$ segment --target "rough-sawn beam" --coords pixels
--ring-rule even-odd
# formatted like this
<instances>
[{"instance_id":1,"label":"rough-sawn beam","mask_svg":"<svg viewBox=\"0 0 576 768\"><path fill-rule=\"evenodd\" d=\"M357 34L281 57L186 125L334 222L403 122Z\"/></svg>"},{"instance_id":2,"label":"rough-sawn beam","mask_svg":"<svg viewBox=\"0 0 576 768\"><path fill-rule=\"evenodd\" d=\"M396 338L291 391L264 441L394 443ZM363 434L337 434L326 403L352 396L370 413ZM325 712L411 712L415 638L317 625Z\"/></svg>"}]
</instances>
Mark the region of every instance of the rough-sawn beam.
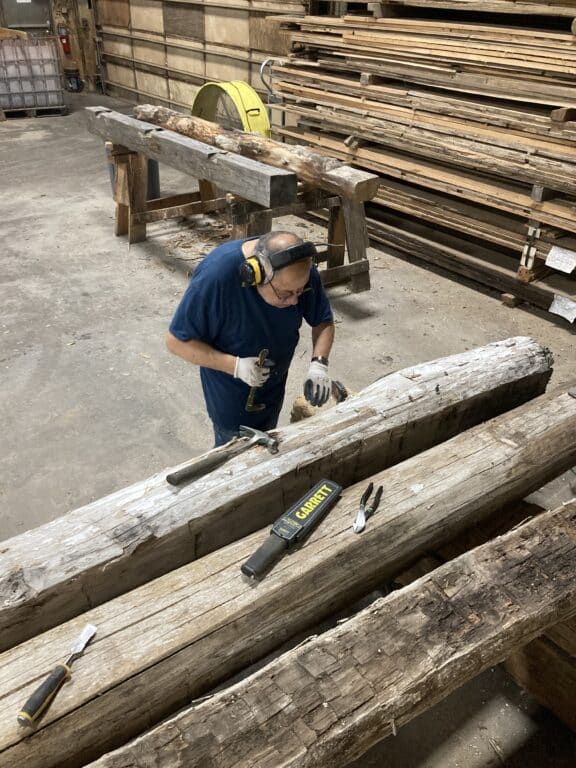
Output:
<instances>
[{"instance_id":1,"label":"rough-sawn beam","mask_svg":"<svg viewBox=\"0 0 576 768\"><path fill-rule=\"evenodd\" d=\"M361 536L353 534L350 527L366 482L347 488L338 504L302 548L285 557L261 583L249 584L241 575L240 566L268 534L267 528L168 574L0 655L0 768L75 768L118 746L177 711L199 695L281 645L284 641L371 590L406 564L508 502L523 497L576 463L576 399L566 393L539 399L477 427L373 477L374 485L383 484L382 505ZM16 712L46 673L64 655L69 644L87 621L99 627L98 635L36 731L28 735L16 724Z\"/></svg>"},{"instance_id":2,"label":"rough-sawn beam","mask_svg":"<svg viewBox=\"0 0 576 768\"><path fill-rule=\"evenodd\" d=\"M185 172L198 179L205 179L228 191L268 208L272 208L290 203L296 199L298 179L294 173L284 169L279 169L227 150L221 149L141 121L103 107L88 107L85 111L88 130L106 140Z\"/></svg>"},{"instance_id":3,"label":"rough-sawn beam","mask_svg":"<svg viewBox=\"0 0 576 768\"><path fill-rule=\"evenodd\" d=\"M485 669L503 660L512 650L529 642L547 627L576 613L576 500L558 510L544 514L516 530L457 558L402 590L376 602L349 621L279 657L257 673L174 717L131 743L91 764L91 768L206 768L262 768L277 765L286 768L343 767Z\"/></svg>"},{"instance_id":4,"label":"rough-sawn beam","mask_svg":"<svg viewBox=\"0 0 576 768\"><path fill-rule=\"evenodd\" d=\"M278 167L287 169L296 173L299 179L348 199L360 202L371 199L376 195L380 182L378 175L347 166L340 161L315 152L306 146L285 144L253 133L246 133L237 129L227 130L219 125L194 116L184 115L168 108L151 105L136 105L133 113L140 119L163 127L222 149Z\"/></svg>"},{"instance_id":5,"label":"rough-sawn beam","mask_svg":"<svg viewBox=\"0 0 576 768\"><path fill-rule=\"evenodd\" d=\"M324 475L332 478L345 487L544 392L551 371L551 355L530 338L518 337L395 372L370 385L359 394L308 421L277 430L281 451L273 457L263 448L253 448L202 479L177 489L166 483L164 471L3 543L0 549L0 651L18 643L145 582L262 527L271 521Z\"/></svg>"}]
</instances>

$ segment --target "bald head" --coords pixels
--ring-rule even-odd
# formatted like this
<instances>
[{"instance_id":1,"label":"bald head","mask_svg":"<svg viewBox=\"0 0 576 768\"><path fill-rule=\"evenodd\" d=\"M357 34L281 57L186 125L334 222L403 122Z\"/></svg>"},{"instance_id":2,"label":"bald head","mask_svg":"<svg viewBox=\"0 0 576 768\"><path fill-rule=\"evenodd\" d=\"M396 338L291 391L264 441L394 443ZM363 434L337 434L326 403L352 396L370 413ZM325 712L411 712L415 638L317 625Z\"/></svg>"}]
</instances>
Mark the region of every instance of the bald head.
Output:
<instances>
[{"instance_id":1,"label":"bald head","mask_svg":"<svg viewBox=\"0 0 576 768\"><path fill-rule=\"evenodd\" d=\"M254 247L254 255L257 255L263 267L265 275L265 282L269 282L277 272L289 270L295 274L310 270L316 250L313 244L305 241L294 233L286 231L273 231L259 238Z\"/></svg>"}]
</instances>

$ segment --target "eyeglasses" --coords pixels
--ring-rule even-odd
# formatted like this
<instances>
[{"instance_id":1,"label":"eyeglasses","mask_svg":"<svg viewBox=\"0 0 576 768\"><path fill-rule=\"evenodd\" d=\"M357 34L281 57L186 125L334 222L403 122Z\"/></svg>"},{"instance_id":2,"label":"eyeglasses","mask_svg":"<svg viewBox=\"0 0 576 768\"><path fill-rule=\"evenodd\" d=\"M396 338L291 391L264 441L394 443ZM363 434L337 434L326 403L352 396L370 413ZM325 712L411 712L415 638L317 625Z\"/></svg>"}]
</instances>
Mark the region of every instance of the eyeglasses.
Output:
<instances>
[{"instance_id":1,"label":"eyeglasses","mask_svg":"<svg viewBox=\"0 0 576 768\"><path fill-rule=\"evenodd\" d=\"M272 280L268 284L272 289L278 300L282 302L286 302L295 297L299 297L306 292L311 291L311 285L306 285L305 287L291 291L289 290L280 291L276 289Z\"/></svg>"}]
</instances>

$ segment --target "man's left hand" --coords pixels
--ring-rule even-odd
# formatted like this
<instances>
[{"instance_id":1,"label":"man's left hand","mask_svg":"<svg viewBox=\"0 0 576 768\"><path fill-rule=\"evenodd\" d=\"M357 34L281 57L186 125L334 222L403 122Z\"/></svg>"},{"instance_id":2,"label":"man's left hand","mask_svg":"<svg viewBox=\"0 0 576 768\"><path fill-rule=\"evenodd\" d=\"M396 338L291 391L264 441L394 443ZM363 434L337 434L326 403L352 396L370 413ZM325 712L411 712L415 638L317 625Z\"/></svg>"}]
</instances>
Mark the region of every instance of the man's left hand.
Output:
<instances>
[{"instance_id":1,"label":"man's left hand","mask_svg":"<svg viewBox=\"0 0 576 768\"><path fill-rule=\"evenodd\" d=\"M310 365L306 379L304 383L304 396L309 403L314 406L322 406L328 401L331 391L331 380L328 374L328 366L318 361L313 361Z\"/></svg>"}]
</instances>

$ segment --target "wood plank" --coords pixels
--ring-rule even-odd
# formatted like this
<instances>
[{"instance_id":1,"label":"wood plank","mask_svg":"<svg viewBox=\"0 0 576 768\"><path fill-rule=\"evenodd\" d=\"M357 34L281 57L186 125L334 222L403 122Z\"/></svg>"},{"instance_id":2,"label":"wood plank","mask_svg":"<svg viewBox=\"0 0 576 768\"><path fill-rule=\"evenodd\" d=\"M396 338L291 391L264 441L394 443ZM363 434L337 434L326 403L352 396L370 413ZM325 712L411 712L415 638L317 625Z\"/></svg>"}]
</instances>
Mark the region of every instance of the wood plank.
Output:
<instances>
[{"instance_id":1,"label":"wood plank","mask_svg":"<svg viewBox=\"0 0 576 768\"><path fill-rule=\"evenodd\" d=\"M514 178L527 184L541 183L552 189L576 195L574 167L576 163L575 147L561 147L557 157L545 153L537 154L537 147L531 155L529 140L524 147L506 145L492 137L483 136L480 128L467 135L454 124L452 132L448 127L423 125L416 114L411 123L393 120L384 115L373 116L360 114L330 106L307 105L301 104L291 104L288 111L305 119L306 125L313 127L315 131L329 130L333 133L345 137L351 134L366 141L402 152L408 148L411 154L457 167L483 172L497 177Z\"/></svg>"},{"instance_id":2,"label":"wood plank","mask_svg":"<svg viewBox=\"0 0 576 768\"><path fill-rule=\"evenodd\" d=\"M562 720L572 729L576 731L576 712L574 706L576 695L576 658L563 651L546 637L542 637L533 641L523 648L515 651L506 661L505 666L507 670L519 685L525 688Z\"/></svg>"},{"instance_id":3,"label":"wood plank","mask_svg":"<svg viewBox=\"0 0 576 768\"><path fill-rule=\"evenodd\" d=\"M404 253L410 258L420 259L427 263L441 267L476 282L502 292L509 293L537 307L549 311L556 296L564 296L576 304L576 290L572 281L558 277L536 282L526 283L519 280L516 274L516 267L508 266L511 260L495 249L491 250L451 235L446 234L420 224L396 221L394 225L369 221L369 232L371 238L386 245L387 247Z\"/></svg>"},{"instance_id":4,"label":"wood plank","mask_svg":"<svg viewBox=\"0 0 576 768\"><path fill-rule=\"evenodd\" d=\"M207 201L200 201L184 203L180 205L170 206L145 211L134 215L134 219L136 223L144 222L149 223L166 220L191 216L203 213L208 213L225 210L228 204L226 198L217 198Z\"/></svg>"},{"instance_id":5,"label":"wood plank","mask_svg":"<svg viewBox=\"0 0 576 768\"><path fill-rule=\"evenodd\" d=\"M378 58L357 54L346 55L344 51L337 52L332 49L318 51L318 62L334 70L365 72L383 76L389 80L409 81L413 84L437 87L453 92L459 92L516 101L563 107L571 107L574 102L574 86L557 79L533 77L529 79L514 75L488 70L480 73L459 67L428 67L414 63L409 67L406 62L396 62L390 59L383 65L379 63Z\"/></svg>"},{"instance_id":6,"label":"wood plank","mask_svg":"<svg viewBox=\"0 0 576 768\"><path fill-rule=\"evenodd\" d=\"M139 105L134 108L134 113L140 119L219 148L236 153L241 156L264 162L278 168L284 168L294 172L301 180L356 201L371 199L377 191L379 181L375 175L344 166L338 161L315 153L305 147L290 147L258 135L233 129L227 130L218 125L195 116L184 116L176 112L152 105ZM247 195L243 195L248 199L252 199Z\"/></svg>"},{"instance_id":7,"label":"wood plank","mask_svg":"<svg viewBox=\"0 0 576 768\"><path fill-rule=\"evenodd\" d=\"M284 558L264 580L250 587L241 576L240 565L269 534L263 530L120 597L1 655L0 663L0 749L0 759L7 765L24 765L28 768L49 768L84 764L166 717L220 681L282 644L285 640L378 586L392 571L511 500L523 496L576 463L576 399L565 393L533 401L373 477L375 484L382 484L387 505L373 517L362 536L352 535L350 525L366 483L345 490L339 503L303 548ZM23 734L13 715L46 671L62 654L63 645L87 621L101 628L95 642L75 670L74 679L82 684L65 686L36 731Z\"/></svg>"},{"instance_id":8,"label":"wood plank","mask_svg":"<svg viewBox=\"0 0 576 768\"><path fill-rule=\"evenodd\" d=\"M204 32L204 8L202 4L197 5L185 4L174 2L166 2L162 4L164 19L164 29L166 36L174 35L195 40L204 41L205 37Z\"/></svg>"},{"instance_id":9,"label":"wood plank","mask_svg":"<svg viewBox=\"0 0 576 768\"><path fill-rule=\"evenodd\" d=\"M472 201L491 208L529 218L576 232L576 218L573 211L574 202L557 197L552 201L537 203L531 198L530 191L510 179L506 180L491 178L462 169L453 168L420 158L414 158L385 148L361 147L352 151L339 139L329 134L318 134L300 129L276 128L277 133L298 141L306 141L327 149L332 155L348 159L392 179L398 179ZM382 194L386 195L387 178L382 178L381 183Z\"/></svg>"},{"instance_id":10,"label":"wood plank","mask_svg":"<svg viewBox=\"0 0 576 768\"><path fill-rule=\"evenodd\" d=\"M498 126L509 127L522 132L560 139L576 140L576 132L569 123L565 124L554 118L555 113L566 111L544 109L535 104L510 106L480 97L473 97L460 94L440 93L419 88L409 88L389 82L375 75L353 73L329 72L318 66L312 66L308 63L293 61L275 65L273 69L276 89L283 92L285 83L310 86L322 89L325 94L332 91L353 96L358 95L360 84L365 95L371 99L409 108L466 119Z\"/></svg>"},{"instance_id":11,"label":"wood plank","mask_svg":"<svg viewBox=\"0 0 576 768\"><path fill-rule=\"evenodd\" d=\"M96 0L97 17L99 24L115 26L126 28L130 27L130 9L129 0Z\"/></svg>"},{"instance_id":12,"label":"wood plank","mask_svg":"<svg viewBox=\"0 0 576 768\"><path fill-rule=\"evenodd\" d=\"M352 292L358 292L369 289L369 272L370 264L368 259L362 259L344 265L329 267L320 271L320 276L324 285L329 286L345 282L351 281L351 288Z\"/></svg>"},{"instance_id":13,"label":"wood plank","mask_svg":"<svg viewBox=\"0 0 576 768\"><path fill-rule=\"evenodd\" d=\"M517 337L390 374L327 413L319 413L313 420L277 430L281 451L273 458L262 448L253 448L197 482L175 489L165 481L166 471L105 497L48 524L8 540L0 550L0 648L4 650L142 583L210 552L271 522L281 510L300 497L318 476L329 476L345 487L481 422L543 393L551 373L552 359L549 352L528 338Z\"/></svg>"},{"instance_id":14,"label":"wood plank","mask_svg":"<svg viewBox=\"0 0 576 768\"><path fill-rule=\"evenodd\" d=\"M286 767L344 766L484 670L496 664L512 650L532 639L549 625L576 613L576 581L570 577L576 566L576 501L568 506L543 515L499 539L463 555L410 586L376 602L346 622L296 647L232 687L196 704L131 743L91 764L91 768L129 768L154 762L167 768L257 768L274 764ZM549 667L537 666L540 679L549 678Z\"/></svg>"},{"instance_id":15,"label":"wood plank","mask_svg":"<svg viewBox=\"0 0 576 768\"><path fill-rule=\"evenodd\" d=\"M563 2L542 2L542 0L381 0L383 4L392 7L418 7L433 8L472 12L497 12L509 14L534 14L546 16L555 16L572 18L574 14L574 7L570 0Z\"/></svg>"},{"instance_id":16,"label":"wood plank","mask_svg":"<svg viewBox=\"0 0 576 768\"><path fill-rule=\"evenodd\" d=\"M240 156L174 133L101 107L90 107L85 110L88 130L108 140L121 144L148 157L176 168L197 178L203 178L213 181L220 187L267 207L286 204L294 200L297 190L297 178L293 173L266 165L250 158Z\"/></svg>"},{"instance_id":17,"label":"wood plank","mask_svg":"<svg viewBox=\"0 0 576 768\"><path fill-rule=\"evenodd\" d=\"M144 215L146 211L147 189L147 174L148 160L144 155L131 153L128 157L127 172L127 181L129 201L128 216L128 242L131 244L144 241L146 238L146 221L138 217L139 214Z\"/></svg>"}]
</instances>

